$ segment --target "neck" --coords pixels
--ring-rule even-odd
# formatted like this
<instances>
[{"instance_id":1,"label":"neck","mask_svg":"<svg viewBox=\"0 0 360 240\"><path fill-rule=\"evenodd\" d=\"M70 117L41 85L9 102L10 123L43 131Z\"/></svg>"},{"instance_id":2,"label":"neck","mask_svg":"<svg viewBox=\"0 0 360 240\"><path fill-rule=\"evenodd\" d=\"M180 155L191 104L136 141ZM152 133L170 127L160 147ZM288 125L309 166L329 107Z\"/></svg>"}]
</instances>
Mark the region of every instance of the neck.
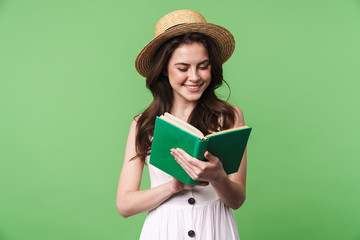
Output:
<instances>
[{"instance_id":1,"label":"neck","mask_svg":"<svg viewBox=\"0 0 360 240\"><path fill-rule=\"evenodd\" d=\"M184 121L188 122L189 117L192 112L194 109L197 103L198 102L194 102L183 104L174 102L174 103L171 109L171 114L183 120Z\"/></svg>"}]
</instances>

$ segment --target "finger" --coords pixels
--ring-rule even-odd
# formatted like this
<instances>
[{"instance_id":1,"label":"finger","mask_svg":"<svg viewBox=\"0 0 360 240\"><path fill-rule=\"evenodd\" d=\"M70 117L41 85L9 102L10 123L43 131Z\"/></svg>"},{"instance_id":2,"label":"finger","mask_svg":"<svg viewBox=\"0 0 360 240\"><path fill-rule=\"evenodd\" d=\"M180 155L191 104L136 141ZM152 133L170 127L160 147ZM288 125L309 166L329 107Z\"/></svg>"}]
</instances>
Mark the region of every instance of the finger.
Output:
<instances>
[{"instance_id":1,"label":"finger","mask_svg":"<svg viewBox=\"0 0 360 240\"><path fill-rule=\"evenodd\" d=\"M188 163L188 162L185 157L181 154L179 153L178 149L171 149L171 153L174 157L177 162L185 171L193 180L196 180L197 176L192 168Z\"/></svg>"},{"instance_id":2,"label":"finger","mask_svg":"<svg viewBox=\"0 0 360 240\"><path fill-rule=\"evenodd\" d=\"M180 149L171 149L171 152L174 157L176 157L176 159L181 161L185 163L183 164L187 164L189 160L192 157L186 153L186 152L182 150L182 152L180 152Z\"/></svg>"},{"instance_id":3,"label":"finger","mask_svg":"<svg viewBox=\"0 0 360 240\"><path fill-rule=\"evenodd\" d=\"M187 152L180 148L177 148L175 149L177 153L185 159L190 159L193 157L187 153Z\"/></svg>"},{"instance_id":4,"label":"finger","mask_svg":"<svg viewBox=\"0 0 360 240\"><path fill-rule=\"evenodd\" d=\"M211 152L207 151L204 153L204 157L211 162L218 161L218 158L210 153Z\"/></svg>"},{"instance_id":5,"label":"finger","mask_svg":"<svg viewBox=\"0 0 360 240\"><path fill-rule=\"evenodd\" d=\"M209 182L202 181L197 185L201 186L205 186L209 185Z\"/></svg>"},{"instance_id":6,"label":"finger","mask_svg":"<svg viewBox=\"0 0 360 240\"><path fill-rule=\"evenodd\" d=\"M201 179L202 174L207 167L208 163L208 162L201 161L193 157L183 150L179 148L175 149L173 149L173 152L179 157L175 159L183 168L189 175L192 179L197 180L203 180L208 181L205 179Z\"/></svg>"},{"instance_id":7,"label":"finger","mask_svg":"<svg viewBox=\"0 0 360 240\"><path fill-rule=\"evenodd\" d=\"M202 161L191 156L183 150L179 148L177 148L177 149L179 153L183 158L184 159L191 165L197 168L198 169L202 169L206 166L203 165L206 165L206 162Z\"/></svg>"},{"instance_id":8,"label":"finger","mask_svg":"<svg viewBox=\"0 0 360 240\"><path fill-rule=\"evenodd\" d=\"M195 162L199 162L199 160L195 158L194 158L186 152L183 150L179 148L178 148L174 150L174 152L178 158L178 159L182 161L189 166L191 165L195 165L195 166L197 165L193 163Z\"/></svg>"},{"instance_id":9,"label":"finger","mask_svg":"<svg viewBox=\"0 0 360 240\"><path fill-rule=\"evenodd\" d=\"M192 189L196 187L196 185L190 185L184 184L184 189Z\"/></svg>"},{"instance_id":10,"label":"finger","mask_svg":"<svg viewBox=\"0 0 360 240\"><path fill-rule=\"evenodd\" d=\"M209 163L197 159L193 157L183 150L179 148L175 149L174 154L176 151L178 158L176 159L180 165L182 160L184 165L181 165L186 171L192 179L200 181L208 181L208 179L204 179L203 176L204 170L208 168ZM206 183L202 185L204 186L208 185ZM185 168L184 164L185 165L187 166Z\"/></svg>"},{"instance_id":11,"label":"finger","mask_svg":"<svg viewBox=\"0 0 360 240\"><path fill-rule=\"evenodd\" d=\"M188 185L177 179L173 177L173 179L174 183L178 186L176 186L179 190L179 191L183 189L192 189L197 185Z\"/></svg>"}]
</instances>

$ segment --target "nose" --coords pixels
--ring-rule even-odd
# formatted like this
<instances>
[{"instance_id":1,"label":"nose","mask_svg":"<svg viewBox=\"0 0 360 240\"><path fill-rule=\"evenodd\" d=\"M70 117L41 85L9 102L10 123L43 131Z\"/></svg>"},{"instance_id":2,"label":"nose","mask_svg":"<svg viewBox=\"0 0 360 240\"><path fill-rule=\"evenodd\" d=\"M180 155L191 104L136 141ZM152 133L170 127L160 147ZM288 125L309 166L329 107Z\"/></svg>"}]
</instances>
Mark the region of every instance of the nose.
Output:
<instances>
[{"instance_id":1,"label":"nose","mask_svg":"<svg viewBox=\"0 0 360 240\"><path fill-rule=\"evenodd\" d=\"M189 73L188 78L191 81L196 82L200 80L200 76L196 68L195 69L191 68L188 72Z\"/></svg>"}]
</instances>

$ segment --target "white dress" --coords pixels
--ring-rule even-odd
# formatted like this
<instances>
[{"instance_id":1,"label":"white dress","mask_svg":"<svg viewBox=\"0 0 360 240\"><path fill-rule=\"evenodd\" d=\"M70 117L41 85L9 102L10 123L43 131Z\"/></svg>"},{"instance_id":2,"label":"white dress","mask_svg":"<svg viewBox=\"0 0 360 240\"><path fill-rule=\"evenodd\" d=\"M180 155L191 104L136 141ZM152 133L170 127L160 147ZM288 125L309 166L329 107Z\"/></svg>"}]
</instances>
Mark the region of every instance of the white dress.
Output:
<instances>
[{"instance_id":1,"label":"white dress","mask_svg":"<svg viewBox=\"0 0 360 240\"><path fill-rule=\"evenodd\" d=\"M183 190L175 194L155 209L151 210L148 214L144 223L140 238L140 240L182 240L186 239L209 240L239 240L238 231L232 209L219 200L216 192L212 186L209 185L205 187L198 186L190 190ZM155 187L164 183L171 181L172 177L149 163L149 155L146 159L148 166L151 183L151 188Z\"/></svg>"}]
</instances>

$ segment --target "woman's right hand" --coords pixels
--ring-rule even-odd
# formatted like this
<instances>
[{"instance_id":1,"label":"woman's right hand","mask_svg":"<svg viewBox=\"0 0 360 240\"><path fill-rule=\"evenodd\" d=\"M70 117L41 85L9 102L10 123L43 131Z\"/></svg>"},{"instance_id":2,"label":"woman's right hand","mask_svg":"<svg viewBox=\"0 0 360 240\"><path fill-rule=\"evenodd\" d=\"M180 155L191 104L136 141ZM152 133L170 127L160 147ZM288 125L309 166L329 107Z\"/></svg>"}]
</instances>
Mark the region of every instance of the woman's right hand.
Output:
<instances>
[{"instance_id":1,"label":"woman's right hand","mask_svg":"<svg viewBox=\"0 0 360 240\"><path fill-rule=\"evenodd\" d=\"M171 182L172 183L172 187L174 191L174 192L178 192L184 189L193 189L195 186L188 185L180 181L175 178L173 178Z\"/></svg>"},{"instance_id":2,"label":"woman's right hand","mask_svg":"<svg viewBox=\"0 0 360 240\"><path fill-rule=\"evenodd\" d=\"M152 210L157 207L175 193L180 191L183 189L189 189L194 188L175 179L150 189L140 190L141 179L145 162L139 158L132 159L137 154L135 144L137 122L134 119L131 125L126 147L125 157L120 176L118 187L116 203L119 213L124 217L128 217L140 213Z\"/></svg>"}]
</instances>

